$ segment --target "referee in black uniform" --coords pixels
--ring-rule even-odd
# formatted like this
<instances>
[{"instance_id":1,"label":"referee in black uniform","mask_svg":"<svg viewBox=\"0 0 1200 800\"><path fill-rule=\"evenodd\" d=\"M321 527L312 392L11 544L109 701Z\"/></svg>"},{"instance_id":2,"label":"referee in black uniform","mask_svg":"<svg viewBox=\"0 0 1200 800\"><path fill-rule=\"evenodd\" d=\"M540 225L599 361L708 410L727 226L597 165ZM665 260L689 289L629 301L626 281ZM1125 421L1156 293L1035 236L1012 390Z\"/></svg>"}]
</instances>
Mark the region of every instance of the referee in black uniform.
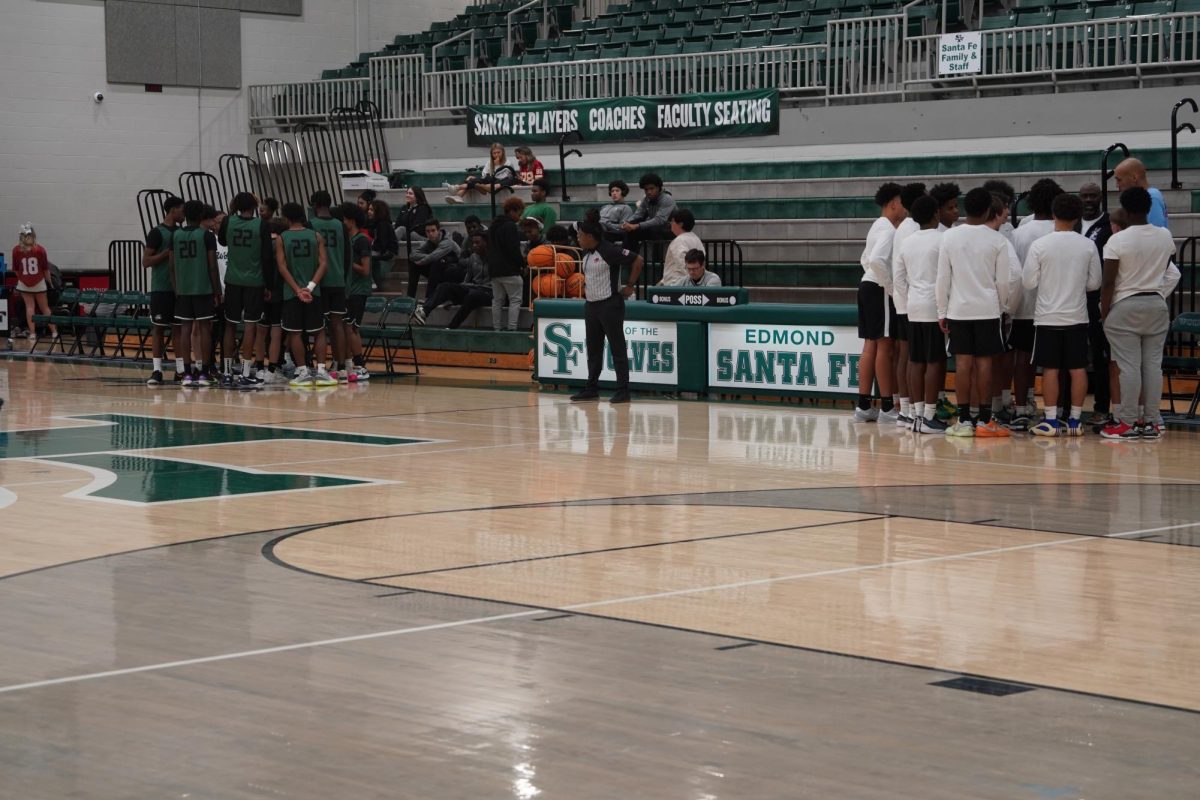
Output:
<instances>
[{"instance_id":1,"label":"referee in black uniform","mask_svg":"<svg viewBox=\"0 0 1200 800\"><path fill-rule=\"evenodd\" d=\"M588 221L578 225L578 242L584 252L582 267L585 280L585 328L588 370L587 383L581 391L570 398L573 402L599 399L598 385L603 363L604 341L608 340L617 380L617 389L610 399L613 404L630 402L628 354L624 332L626 298L633 296L643 265L641 256L612 243L604 241L604 233L599 223ZM631 266L628 283L619 290L620 267Z\"/></svg>"}]
</instances>

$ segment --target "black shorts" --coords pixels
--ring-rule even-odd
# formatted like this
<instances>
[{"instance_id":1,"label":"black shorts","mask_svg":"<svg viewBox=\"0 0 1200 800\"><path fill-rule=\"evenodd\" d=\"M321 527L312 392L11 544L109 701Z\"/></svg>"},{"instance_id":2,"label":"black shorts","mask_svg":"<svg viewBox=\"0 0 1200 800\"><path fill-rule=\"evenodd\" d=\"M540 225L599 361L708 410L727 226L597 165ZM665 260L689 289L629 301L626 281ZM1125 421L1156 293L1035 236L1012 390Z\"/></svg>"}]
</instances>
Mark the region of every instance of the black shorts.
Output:
<instances>
[{"instance_id":1,"label":"black shorts","mask_svg":"<svg viewBox=\"0 0 1200 800\"><path fill-rule=\"evenodd\" d=\"M326 316L333 315L344 316L347 312L347 299L344 287L321 287L321 292L320 301L322 305L323 312Z\"/></svg>"},{"instance_id":2,"label":"black shorts","mask_svg":"<svg viewBox=\"0 0 1200 800\"><path fill-rule=\"evenodd\" d=\"M1033 351L1035 333L1033 320L1026 320L1018 319L1012 321L1012 326L1009 338L1009 349L1028 353Z\"/></svg>"},{"instance_id":3,"label":"black shorts","mask_svg":"<svg viewBox=\"0 0 1200 800\"><path fill-rule=\"evenodd\" d=\"M1053 369L1085 369L1088 362L1089 349L1088 324L1082 324L1071 326L1036 326L1032 363L1036 366Z\"/></svg>"},{"instance_id":4,"label":"black shorts","mask_svg":"<svg viewBox=\"0 0 1200 800\"><path fill-rule=\"evenodd\" d=\"M858 305L858 334L861 339L872 340L893 336L896 328L896 311L891 299L880 285L867 281L863 281L859 283L857 299Z\"/></svg>"},{"instance_id":5,"label":"black shorts","mask_svg":"<svg viewBox=\"0 0 1200 800\"><path fill-rule=\"evenodd\" d=\"M262 316L258 323L260 327L268 328L281 326L283 305L282 301L273 301L264 303Z\"/></svg>"},{"instance_id":6,"label":"black shorts","mask_svg":"<svg viewBox=\"0 0 1200 800\"><path fill-rule=\"evenodd\" d=\"M346 302L347 310L345 319L346 323L351 325L356 328L361 326L365 312L365 305L369 295L352 295L347 298Z\"/></svg>"},{"instance_id":7,"label":"black shorts","mask_svg":"<svg viewBox=\"0 0 1200 800\"><path fill-rule=\"evenodd\" d=\"M315 297L311 303L304 303L298 298L294 298L284 301L282 311L282 329L288 333L302 332L312 333L320 331L324 328L324 318L321 308L321 301L319 297Z\"/></svg>"},{"instance_id":8,"label":"black shorts","mask_svg":"<svg viewBox=\"0 0 1200 800\"><path fill-rule=\"evenodd\" d=\"M955 355L985 357L998 355L1005 352L1005 347L1000 318L979 320L946 320L949 330L950 352Z\"/></svg>"},{"instance_id":9,"label":"black shorts","mask_svg":"<svg viewBox=\"0 0 1200 800\"><path fill-rule=\"evenodd\" d=\"M895 327L892 333L892 338L907 343L909 339L910 322L907 314L901 314L897 312L895 316Z\"/></svg>"},{"instance_id":10,"label":"black shorts","mask_svg":"<svg viewBox=\"0 0 1200 800\"><path fill-rule=\"evenodd\" d=\"M264 306L263 287L252 287L229 284L225 288L223 306L224 318L231 323L257 323L262 319Z\"/></svg>"},{"instance_id":11,"label":"black shorts","mask_svg":"<svg viewBox=\"0 0 1200 800\"><path fill-rule=\"evenodd\" d=\"M175 309L175 294L170 291L156 291L150 293L150 302L151 322L158 327L169 327L176 324Z\"/></svg>"},{"instance_id":12,"label":"black shorts","mask_svg":"<svg viewBox=\"0 0 1200 800\"><path fill-rule=\"evenodd\" d=\"M201 295L177 295L175 299L175 318L180 321L212 321L215 316L215 305L214 298L210 293Z\"/></svg>"},{"instance_id":13,"label":"black shorts","mask_svg":"<svg viewBox=\"0 0 1200 800\"><path fill-rule=\"evenodd\" d=\"M909 362L926 364L935 363L943 363L947 360L946 343L946 338L937 322L908 322Z\"/></svg>"}]
</instances>

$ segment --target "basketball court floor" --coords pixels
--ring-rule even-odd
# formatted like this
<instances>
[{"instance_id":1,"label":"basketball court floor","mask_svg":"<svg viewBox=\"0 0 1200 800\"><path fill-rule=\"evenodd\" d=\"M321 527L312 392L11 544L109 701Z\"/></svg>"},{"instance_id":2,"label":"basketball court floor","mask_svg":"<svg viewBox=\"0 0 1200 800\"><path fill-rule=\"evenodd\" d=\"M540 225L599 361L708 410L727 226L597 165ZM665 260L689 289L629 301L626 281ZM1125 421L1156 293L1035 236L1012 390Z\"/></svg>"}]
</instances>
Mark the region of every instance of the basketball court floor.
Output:
<instances>
[{"instance_id":1,"label":"basketball court floor","mask_svg":"<svg viewBox=\"0 0 1200 800\"><path fill-rule=\"evenodd\" d=\"M1158 443L920 438L810 406L638 399L630 406L571 405L564 394L532 390L524 375L437 370L421 377L322 391L148 390L133 370L0 360L0 367L0 577L0 798L535 798L664 800L1194 798L1200 769L1200 437L1174 431Z\"/></svg>"}]
</instances>

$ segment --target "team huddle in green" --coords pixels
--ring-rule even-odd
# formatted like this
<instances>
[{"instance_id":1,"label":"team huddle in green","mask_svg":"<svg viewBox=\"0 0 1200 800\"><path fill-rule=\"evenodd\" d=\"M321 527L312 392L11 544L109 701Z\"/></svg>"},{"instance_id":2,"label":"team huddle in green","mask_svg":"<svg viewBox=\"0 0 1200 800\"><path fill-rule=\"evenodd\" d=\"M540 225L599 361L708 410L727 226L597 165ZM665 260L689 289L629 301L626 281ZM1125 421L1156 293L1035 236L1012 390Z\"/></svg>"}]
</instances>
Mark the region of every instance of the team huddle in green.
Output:
<instances>
[{"instance_id":1,"label":"team huddle in green","mask_svg":"<svg viewBox=\"0 0 1200 800\"><path fill-rule=\"evenodd\" d=\"M242 191L233 198L227 215L202 202L172 197L163 202L164 220L148 234L142 263L150 272L153 371L147 385L162 385L168 331L175 351L175 381L185 387L218 385L245 390L285 382L297 387L330 386L369 379L359 329L372 284L370 239L363 210L350 202L334 210L330 194L322 189L310 197L311 215L298 203L279 204ZM218 244L226 248L227 264L223 277L218 269ZM212 357L218 337L222 345L222 365ZM222 323L219 337L214 334L214 324ZM237 341L238 325L242 326L240 349Z\"/></svg>"}]
</instances>

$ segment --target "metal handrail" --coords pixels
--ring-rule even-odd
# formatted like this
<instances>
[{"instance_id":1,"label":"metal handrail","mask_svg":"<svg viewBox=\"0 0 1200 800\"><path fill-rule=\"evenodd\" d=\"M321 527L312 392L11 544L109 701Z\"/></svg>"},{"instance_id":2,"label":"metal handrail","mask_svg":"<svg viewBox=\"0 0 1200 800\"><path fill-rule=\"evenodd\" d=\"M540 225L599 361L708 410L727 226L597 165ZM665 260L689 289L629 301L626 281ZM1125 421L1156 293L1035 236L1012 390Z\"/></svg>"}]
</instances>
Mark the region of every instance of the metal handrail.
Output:
<instances>
[{"instance_id":1,"label":"metal handrail","mask_svg":"<svg viewBox=\"0 0 1200 800\"><path fill-rule=\"evenodd\" d=\"M568 180L567 180L566 157L570 155L574 155L582 158L582 152L578 149L565 149L568 143L572 144L582 141L582 135L577 131L572 131L561 135L559 139L560 177L562 202L569 202L570 200L567 191Z\"/></svg>"},{"instance_id":2,"label":"metal handrail","mask_svg":"<svg viewBox=\"0 0 1200 800\"><path fill-rule=\"evenodd\" d=\"M446 45L469 36L470 42L471 57L468 63L474 65L477 54L475 43L476 39L476 28L471 28L433 45L431 49L431 61L435 71L438 63L437 56L438 49Z\"/></svg>"},{"instance_id":3,"label":"metal handrail","mask_svg":"<svg viewBox=\"0 0 1200 800\"><path fill-rule=\"evenodd\" d=\"M513 39L512 34L513 16L518 13L540 4L542 7L542 28L540 32L542 36L547 36L549 31L548 0L530 0L530 1L506 13L505 19L506 23L506 47L505 56L512 56L513 52Z\"/></svg>"},{"instance_id":4,"label":"metal handrail","mask_svg":"<svg viewBox=\"0 0 1200 800\"><path fill-rule=\"evenodd\" d=\"M1129 158L1130 152L1127 146L1118 142L1108 147L1103 153L1101 159L1102 211L1107 212L1108 208L1108 187L1107 182L1115 174L1115 170L1109 170L1107 166L1110 155L1119 149L1123 154L1123 159Z\"/></svg>"},{"instance_id":5,"label":"metal handrail","mask_svg":"<svg viewBox=\"0 0 1200 800\"><path fill-rule=\"evenodd\" d=\"M1185 122L1180 125L1177 121L1177 115L1182 106L1189 104L1193 113L1200 113L1197 103L1192 97L1182 99L1175 104L1171 113L1171 168L1172 174L1171 189L1176 190L1182 188L1182 184L1178 179L1178 134L1186 129L1195 135L1196 129L1192 123Z\"/></svg>"}]
</instances>

